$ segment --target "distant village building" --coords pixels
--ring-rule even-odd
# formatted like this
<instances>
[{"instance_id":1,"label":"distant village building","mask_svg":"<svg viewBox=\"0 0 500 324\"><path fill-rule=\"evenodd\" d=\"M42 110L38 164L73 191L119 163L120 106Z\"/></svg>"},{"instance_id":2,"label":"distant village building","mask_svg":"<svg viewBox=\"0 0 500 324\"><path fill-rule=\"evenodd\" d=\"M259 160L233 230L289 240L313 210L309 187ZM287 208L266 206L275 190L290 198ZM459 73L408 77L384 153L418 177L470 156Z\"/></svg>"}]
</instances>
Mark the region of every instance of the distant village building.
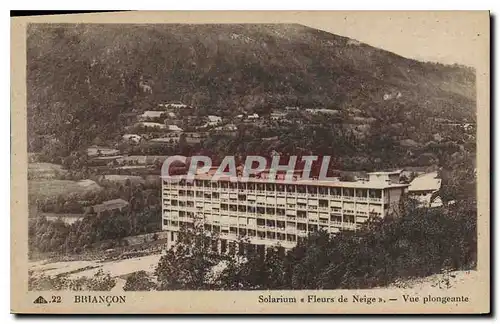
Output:
<instances>
[{"instance_id":1,"label":"distant village building","mask_svg":"<svg viewBox=\"0 0 500 324\"><path fill-rule=\"evenodd\" d=\"M204 126L205 127L212 126L216 126L222 123L222 118L218 116L210 115L208 116L207 117L208 121L207 122Z\"/></svg>"},{"instance_id":2,"label":"distant village building","mask_svg":"<svg viewBox=\"0 0 500 324\"><path fill-rule=\"evenodd\" d=\"M146 128L159 129L157 130L165 129L168 127L164 124L152 122L139 122L141 123L137 123L136 126L141 126Z\"/></svg>"},{"instance_id":3,"label":"distant village building","mask_svg":"<svg viewBox=\"0 0 500 324\"><path fill-rule=\"evenodd\" d=\"M239 128L236 125L232 124L225 124L227 125L220 126L215 128L215 130L220 131L235 131Z\"/></svg>"},{"instance_id":4,"label":"distant village building","mask_svg":"<svg viewBox=\"0 0 500 324\"><path fill-rule=\"evenodd\" d=\"M137 144L141 141L142 137L140 135L136 134L124 134L122 137L123 140L132 143Z\"/></svg>"},{"instance_id":5,"label":"distant village building","mask_svg":"<svg viewBox=\"0 0 500 324\"><path fill-rule=\"evenodd\" d=\"M127 209L129 204L128 202L122 199L116 199L112 200L106 201L101 204L96 205L92 206L92 209L95 214L99 215L103 212L106 211L110 212L115 211L123 211Z\"/></svg>"},{"instance_id":6,"label":"distant village building","mask_svg":"<svg viewBox=\"0 0 500 324\"><path fill-rule=\"evenodd\" d=\"M274 137L270 137L262 138L263 141L270 142L274 142L279 140L279 137L277 136L272 136Z\"/></svg>"},{"instance_id":7,"label":"distant village building","mask_svg":"<svg viewBox=\"0 0 500 324\"><path fill-rule=\"evenodd\" d=\"M139 83L139 87L143 93L145 93L152 94L153 92L152 87L148 84L142 80Z\"/></svg>"},{"instance_id":8,"label":"distant village building","mask_svg":"<svg viewBox=\"0 0 500 324\"><path fill-rule=\"evenodd\" d=\"M259 115L257 113L253 113L255 114L247 115L246 119L247 121L251 121L259 119Z\"/></svg>"},{"instance_id":9,"label":"distant village building","mask_svg":"<svg viewBox=\"0 0 500 324\"><path fill-rule=\"evenodd\" d=\"M68 225L70 225L78 221L82 220L85 216L85 214L67 213L41 213L46 219L46 220L55 222L56 221L61 221Z\"/></svg>"},{"instance_id":10,"label":"distant village building","mask_svg":"<svg viewBox=\"0 0 500 324\"><path fill-rule=\"evenodd\" d=\"M117 162L121 165L145 165L146 163L146 156L127 156L117 159Z\"/></svg>"},{"instance_id":11,"label":"distant village building","mask_svg":"<svg viewBox=\"0 0 500 324\"><path fill-rule=\"evenodd\" d=\"M166 128L168 131L175 132L183 132L183 129L179 127L176 125L167 125Z\"/></svg>"},{"instance_id":12,"label":"distant village building","mask_svg":"<svg viewBox=\"0 0 500 324\"><path fill-rule=\"evenodd\" d=\"M152 143L162 144L166 144L170 145L179 143L180 139L180 133L168 133L170 134L165 134L165 136L158 138L151 139L149 142Z\"/></svg>"},{"instance_id":13,"label":"distant village building","mask_svg":"<svg viewBox=\"0 0 500 324\"><path fill-rule=\"evenodd\" d=\"M384 102L385 101L390 100L395 98L398 99L402 97L402 96L401 92L396 92L398 93L385 93L383 97Z\"/></svg>"},{"instance_id":14,"label":"distant village building","mask_svg":"<svg viewBox=\"0 0 500 324\"><path fill-rule=\"evenodd\" d=\"M181 109L189 107L187 105L180 102L175 102L173 103L167 103L159 104L160 107L168 108Z\"/></svg>"},{"instance_id":15,"label":"distant village building","mask_svg":"<svg viewBox=\"0 0 500 324\"><path fill-rule=\"evenodd\" d=\"M89 160L87 163L90 166L106 166L113 165L118 158L123 157L120 155L115 155L113 156L101 156L95 157Z\"/></svg>"},{"instance_id":16,"label":"distant village building","mask_svg":"<svg viewBox=\"0 0 500 324\"><path fill-rule=\"evenodd\" d=\"M129 181L132 185L143 184L145 183L144 179L140 176L114 174L113 174L111 175L103 175L100 182L104 181L108 181L124 185L128 183Z\"/></svg>"},{"instance_id":17,"label":"distant village building","mask_svg":"<svg viewBox=\"0 0 500 324\"><path fill-rule=\"evenodd\" d=\"M308 108L304 110L307 112L313 114L323 113L324 114L337 114L340 112L337 110L322 108Z\"/></svg>"},{"instance_id":18,"label":"distant village building","mask_svg":"<svg viewBox=\"0 0 500 324\"><path fill-rule=\"evenodd\" d=\"M431 172L418 176L410 182L410 185L408 189L408 193L410 197L418 201L420 207L438 207L442 206L441 198L437 194L441 187L441 179L438 178L438 172Z\"/></svg>"},{"instance_id":19,"label":"distant village building","mask_svg":"<svg viewBox=\"0 0 500 324\"><path fill-rule=\"evenodd\" d=\"M162 111L146 111L142 113L144 114L139 115L138 118L140 121L144 121L153 120L161 117L164 115L166 115L166 112Z\"/></svg>"},{"instance_id":20,"label":"distant village building","mask_svg":"<svg viewBox=\"0 0 500 324\"><path fill-rule=\"evenodd\" d=\"M229 136L236 136L237 134L238 127L236 125L232 124L225 124L227 125L219 126L214 129L217 133L222 134Z\"/></svg>"},{"instance_id":21,"label":"distant village building","mask_svg":"<svg viewBox=\"0 0 500 324\"><path fill-rule=\"evenodd\" d=\"M270 118L272 120L281 120L287 117L287 112L283 111L273 111L272 113L271 111Z\"/></svg>"},{"instance_id":22,"label":"distant village building","mask_svg":"<svg viewBox=\"0 0 500 324\"><path fill-rule=\"evenodd\" d=\"M188 132L184 133L186 141L186 143L191 144L196 144L200 143L207 138L209 134L206 132Z\"/></svg>"},{"instance_id":23,"label":"distant village building","mask_svg":"<svg viewBox=\"0 0 500 324\"><path fill-rule=\"evenodd\" d=\"M117 162L121 165L153 165L157 163L163 163L163 162L167 157L168 156L147 155L149 156L143 155L130 155L132 156L127 156L117 159Z\"/></svg>"},{"instance_id":24,"label":"distant village building","mask_svg":"<svg viewBox=\"0 0 500 324\"><path fill-rule=\"evenodd\" d=\"M87 154L89 157L106 156L114 156L120 153L121 152L117 149L109 148L107 147L94 146L87 148Z\"/></svg>"}]
</instances>

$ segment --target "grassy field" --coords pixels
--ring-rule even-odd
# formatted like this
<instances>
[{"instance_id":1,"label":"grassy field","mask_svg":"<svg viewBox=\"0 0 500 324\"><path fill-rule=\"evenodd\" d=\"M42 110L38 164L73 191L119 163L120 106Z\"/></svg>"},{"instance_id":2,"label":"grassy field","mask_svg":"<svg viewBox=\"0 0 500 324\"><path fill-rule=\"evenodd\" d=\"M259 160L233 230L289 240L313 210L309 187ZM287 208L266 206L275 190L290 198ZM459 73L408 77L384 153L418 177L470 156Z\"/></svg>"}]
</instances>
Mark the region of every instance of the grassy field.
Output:
<instances>
[{"instance_id":1,"label":"grassy field","mask_svg":"<svg viewBox=\"0 0 500 324\"><path fill-rule=\"evenodd\" d=\"M87 187L82 185L75 181L66 180L48 179L42 180L30 180L28 183L28 193L31 202L37 199L42 199L50 197L56 197L60 195L66 196L72 193L78 194L79 195L83 194L89 190L96 190L95 185L90 189Z\"/></svg>"},{"instance_id":2,"label":"grassy field","mask_svg":"<svg viewBox=\"0 0 500 324\"><path fill-rule=\"evenodd\" d=\"M61 175L67 173L67 170L64 170L61 165L49 163L28 163L28 173L29 179L53 179L57 177L55 176L59 174Z\"/></svg>"}]
</instances>

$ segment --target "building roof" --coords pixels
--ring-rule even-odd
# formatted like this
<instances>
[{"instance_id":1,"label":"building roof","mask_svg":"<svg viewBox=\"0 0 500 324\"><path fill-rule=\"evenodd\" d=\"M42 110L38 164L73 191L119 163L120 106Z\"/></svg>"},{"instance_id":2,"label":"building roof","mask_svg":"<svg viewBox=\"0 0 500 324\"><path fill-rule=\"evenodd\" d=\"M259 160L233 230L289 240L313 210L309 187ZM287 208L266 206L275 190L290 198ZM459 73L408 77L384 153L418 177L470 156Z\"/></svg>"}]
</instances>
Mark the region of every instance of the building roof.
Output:
<instances>
[{"instance_id":1,"label":"building roof","mask_svg":"<svg viewBox=\"0 0 500 324\"><path fill-rule=\"evenodd\" d=\"M106 201L101 204L96 205L92 206L93 209L95 213L100 213L107 210L109 211L112 210L120 209L126 207L129 203L126 201L122 199L116 199L112 200Z\"/></svg>"},{"instance_id":2,"label":"building roof","mask_svg":"<svg viewBox=\"0 0 500 324\"><path fill-rule=\"evenodd\" d=\"M408 190L411 192L412 191L436 191L440 189L441 185L441 179L437 178L438 174L437 172L432 172L424 174L423 174L417 177L411 182Z\"/></svg>"},{"instance_id":3,"label":"building roof","mask_svg":"<svg viewBox=\"0 0 500 324\"><path fill-rule=\"evenodd\" d=\"M161 143L167 143L174 142L179 139L177 138L179 137L163 137L159 138L151 139L150 142Z\"/></svg>"},{"instance_id":4,"label":"building roof","mask_svg":"<svg viewBox=\"0 0 500 324\"><path fill-rule=\"evenodd\" d=\"M94 156L113 156L119 154L119 150L117 149L105 147L96 146L92 146L87 148L87 154L89 157Z\"/></svg>"},{"instance_id":5,"label":"building roof","mask_svg":"<svg viewBox=\"0 0 500 324\"><path fill-rule=\"evenodd\" d=\"M143 117L154 118L158 118L162 116L162 115L166 113L163 111L146 111L140 116Z\"/></svg>"},{"instance_id":6,"label":"building roof","mask_svg":"<svg viewBox=\"0 0 500 324\"><path fill-rule=\"evenodd\" d=\"M299 179L295 180L273 180L258 178L250 178L244 182L259 183L266 183L281 184L288 185L286 184L301 185L312 185L317 186L338 187L355 188L366 189L374 189L397 188L401 188L408 187L408 184L396 183L397 184L380 181L349 181L331 180L333 181L325 180L312 180L314 179L303 180ZM212 176L207 174L198 174L194 176L194 179L199 180L212 180ZM221 177L218 181L239 181L242 179L238 177L237 180L233 178L227 177Z\"/></svg>"},{"instance_id":7,"label":"building roof","mask_svg":"<svg viewBox=\"0 0 500 324\"><path fill-rule=\"evenodd\" d=\"M116 160L120 163L123 163L132 162L140 164L146 164L147 158L147 156L143 156L137 155L138 156L133 155L131 156L125 156Z\"/></svg>"},{"instance_id":8,"label":"building roof","mask_svg":"<svg viewBox=\"0 0 500 324\"><path fill-rule=\"evenodd\" d=\"M207 118L208 118L210 122L221 122L222 120L222 118L218 116L210 115L208 115Z\"/></svg>"},{"instance_id":9,"label":"building roof","mask_svg":"<svg viewBox=\"0 0 500 324\"><path fill-rule=\"evenodd\" d=\"M110 161L118 159L124 157L121 155L114 155L112 156L102 156L94 157L92 160L96 161L101 160L101 161L105 160L109 160Z\"/></svg>"},{"instance_id":10,"label":"building roof","mask_svg":"<svg viewBox=\"0 0 500 324\"><path fill-rule=\"evenodd\" d=\"M369 174L378 175L388 175L401 174L402 170L396 170L392 171L383 171L369 172L366 174L371 175Z\"/></svg>"},{"instance_id":11,"label":"building roof","mask_svg":"<svg viewBox=\"0 0 500 324\"><path fill-rule=\"evenodd\" d=\"M167 128L170 131L178 131L182 132L184 130L182 129L176 125L168 125Z\"/></svg>"},{"instance_id":12,"label":"building roof","mask_svg":"<svg viewBox=\"0 0 500 324\"><path fill-rule=\"evenodd\" d=\"M141 138L141 136L137 134L124 134L122 137L122 138L127 139L135 137Z\"/></svg>"},{"instance_id":13,"label":"building roof","mask_svg":"<svg viewBox=\"0 0 500 324\"><path fill-rule=\"evenodd\" d=\"M308 108L307 107L306 112L313 113L317 113L332 114L336 114L340 112L337 110L328 109L324 108Z\"/></svg>"},{"instance_id":14,"label":"building roof","mask_svg":"<svg viewBox=\"0 0 500 324\"><path fill-rule=\"evenodd\" d=\"M150 122L142 122L138 124L141 125L145 127L152 127L163 128L161 129L166 128L166 125L165 124Z\"/></svg>"}]
</instances>

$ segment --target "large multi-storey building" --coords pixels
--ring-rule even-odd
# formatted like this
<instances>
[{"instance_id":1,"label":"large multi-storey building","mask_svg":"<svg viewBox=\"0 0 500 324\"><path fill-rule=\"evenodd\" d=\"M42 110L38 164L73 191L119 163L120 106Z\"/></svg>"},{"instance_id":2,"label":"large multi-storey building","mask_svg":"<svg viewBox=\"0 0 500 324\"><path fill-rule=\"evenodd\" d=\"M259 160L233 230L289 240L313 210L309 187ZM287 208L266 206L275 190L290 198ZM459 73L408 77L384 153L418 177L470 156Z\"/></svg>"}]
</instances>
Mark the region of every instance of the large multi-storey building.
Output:
<instances>
[{"instance_id":1,"label":"large multi-storey building","mask_svg":"<svg viewBox=\"0 0 500 324\"><path fill-rule=\"evenodd\" d=\"M401 198L408 186L399 182L399 172L395 172L377 172L369 173L369 179L352 182L340 181L300 180L288 181L251 178L247 181L230 182L229 178L213 181L209 175L197 175L192 182L182 180L177 182L163 181L162 192L163 214L162 229L169 232L169 243L175 242L182 226L192 227L197 219L202 221L206 230L219 233L223 251L228 241L236 241L240 237L246 237L252 245L280 245L286 248L295 246L299 238L307 236L309 232L323 229L331 233L347 230L354 231L371 216L385 217L398 209Z\"/></svg>"}]
</instances>

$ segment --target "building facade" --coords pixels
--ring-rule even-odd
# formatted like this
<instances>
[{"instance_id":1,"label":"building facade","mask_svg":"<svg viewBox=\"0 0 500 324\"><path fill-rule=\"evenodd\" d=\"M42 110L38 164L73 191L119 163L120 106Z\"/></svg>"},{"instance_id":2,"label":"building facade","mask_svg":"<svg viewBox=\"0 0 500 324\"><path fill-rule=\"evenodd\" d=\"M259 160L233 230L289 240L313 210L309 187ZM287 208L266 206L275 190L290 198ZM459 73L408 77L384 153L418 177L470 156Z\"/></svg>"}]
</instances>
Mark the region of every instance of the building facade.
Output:
<instances>
[{"instance_id":1,"label":"building facade","mask_svg":"<svg viewBox=\"0 0 500 324\"><path fill-rule=\"evenodd\" d=\"M193 227L197 219L201 220L206 231L218 233L221 241L236 241L240 237L246 237L251 244L268 246L279 244L286 248L292 248L300 237L306 237L308 233L322 229L334 233L344 230L354 231L371 216L385 217L397 211L402 197L408 186L399 182L394 173L370 173L368 181L345 182L337 181L301 180L288 181L251 178L247 181L232 182L228 178L213 181L209 175L197 175L192 182L183 180L176 182L163 180L162 191L162 229L168 232L169 244L175 242L182 226Z\"/></svg>"},{"instance_id":2,"label":"building facade","mask_svg":"<svg viewBox=\"0 0 500 324\"><path fill-rule=\"evenodd\" d=\"M410 184L408 189L408 193L409 197L415 199L417 202L419 207L442 207L442 201L438 194L441 187L441 180L438 176L438 172L436 171L417 176L416 178L412 180Z\"/></svg>"}]
</instances>

